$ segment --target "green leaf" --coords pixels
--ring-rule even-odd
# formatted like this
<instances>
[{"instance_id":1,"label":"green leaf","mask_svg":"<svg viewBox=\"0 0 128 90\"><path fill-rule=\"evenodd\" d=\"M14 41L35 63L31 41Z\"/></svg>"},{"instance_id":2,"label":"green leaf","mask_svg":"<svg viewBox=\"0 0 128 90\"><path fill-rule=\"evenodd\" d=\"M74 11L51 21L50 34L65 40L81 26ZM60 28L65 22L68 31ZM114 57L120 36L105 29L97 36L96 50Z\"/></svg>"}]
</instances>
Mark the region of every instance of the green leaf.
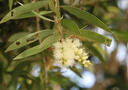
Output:
<instances>
[{"instance_id":1,"label":"green leaf","mask_svg":"<svg viewBox=\"0 0 128 90\"><path fill-rule=\"evenodd\" d=\"M120 40L126 42L128 42L128 32L126 32L119 30L115 30L113 31L112 31L115 36Z\"/></svg>"},{"instance_id":2,"label":"green leaf","mask_svg":"<svg viewBox=\"0 0 128 90\"><path fill-rule=\"evenodd\" d=\"M25 13L21 15L14 18L15 19L22 19L26 18L35 17L36 15L35 14L31 12L26 12L28 13ZM52 13L52 11L40 11L39 13L40 15L44 15Z\"/></svg>"},{"instance_id":3,"label":"green leaf","mask_svg":"<svg viewBox=\"0 0 128 90\"><path fill-rule=\"evenodd\" d=\"M82 73L81 75L82 71L82 70L77 69L75 66L74 67L70 67L71 70L79 76L82 77Z\"/></svg>"},{"instance_id":4,"label":"green leaf","mask_svg":"<svg viewBox=\"0 0 128 90\"><path fill-rule=\"evenodd\" d=\"M61 23L62 23L63 26L69 30L73 30L71 31L75 34L80 34L79 28L75 22L71 20L65 19L63 19Z\"/></svg>"},{"instance_id":5,"label":"green leaf","mask_svg":"<svg viewBox=\"0 0 128 90\"><path fill-rule=\"evenodd\" d=\"M34 42L38 40L38 36L37 38L38 33L42 34L40 35L41 37L41 39L47 36L52 34L54 32L50 30L42 30L42 31L29 34L17 40L9 46L5 52L6 52L16 49L20 48Z\"/></svg>"},{"instance_id":6,"label":"green leaf","mask_svg":"<svg viewBox=\"0 0 128 90\"><path fill-rule=\"evenodd\" d=\"M108 46L112 45L111 44L111 42L112 40L102 35L92 31L88 30L80 30L81 34L79 36L83 37L84 39L89 41L99 43L103 43Z\"/></svg>"},{"instance_id":7,"label":"green leaf","mask_svg":"<svg viewBox=\"0 0 128 90\"><path fill-rule=\"evenodd\" d=\"M8 41L11 42L13 42L19 39L20 38L21 38L29 34L28 32L19 32L15 34L14 34L10 37Z\"/></svg>"},{"instance_id":8,"label":"green leaf","mask_svg":"<svg viewBox=\"0 0 128 90\"><path fill-rule=\"evenodd\" d=\"M54 20L52 20L43 16L38 13L34 11L32 11L32 13L44 20L54 22Z\"/></svg>"},{"instance_id":9,"label":"green leaf","mask_svg":"<svg viewBox=\"0 0 128 90\"><path fill-rule=\"evenodd\" d=\"M95 16L85 11L81 10L78 8L73 7L69 6L62 6L62 8L72 14L81 19L89 22L90 23L102 28L107 31L110 32L112 31L100 20Z\"/></svg>"},{"instance_id":10,"label":"green leaf","mask_svg":"<svg viewBox=\"0 0 128 90\"><path fill-rule=\"evenodd\" d=\"M111 42L111 39L106 38L108 37L104 37L104 36L99 34L95 32L89 31L91 30L79 30L79 28L76 23L70 20L64 19L62 21L62 25L69 30L71 31L69 32L73 32L71 33L81 36L90 41L94 42L103 43L109 46Z\"/></svg>"},{"instance_id":11,"label":"green leaf","mask_svg":"<svg viewBox=\"0 0 128 90\"><path fill-rule=\"evenodd\" d=\"M52 0L48 0L50 9L55 12L55 8L54 1Z\"/></svg>"},{"instance_id":12,"label":"green leaf","mask_svg":"<svg viewBox=\"0 0 128 90\"><path fill-rule=\"evenodd\" d=\"M14 60L25 58L39 53L48 48L52 46L53 44L54 43L60 39L60 35L57 33L56 33L52 35L43 40L43 42L41 44L26 50L14 58Z\"/></svg>"},{"instance_id":13,"label":"green leaf","mask_svg":"<svg viewBox=\"0 0 128 90\"><path fill-rule=\"evenodd\" d=\"M97 50L97 46L96 48L92 43L86 42L84 42L84 44L91 54L98 57L101 62L105 62L104 58L102 54L99 50L98 48Z\"/></svg>"},{"instance_id":14,"label":"green leaf","mask_svg":"<svg viewBox=\"0 0 128 90\"><path fill-rule=\"evenodd\" d=\"M97 33L90 30L86 30L82 29L84 30L79 30L80 32L80 34L75 34L74 33L75 37L79 37L84 39L86 41L97 43L104 44L108 46L112 45L111 44L111 41L113 40L109 39L109 38ZM71 31L67 30L65 31L67 31L66 34L68 36L72 35L73 32L70 30Z\"/></svg>"},{"instance_id":15,"label":"green leaf","mask_svg":"<svg viewBox=\"0 0 128 90\"><path fill-rule=\"evenodd\" d=\"M41 14L34 11L32 11L32 15L33 13L34 15L39 17L44 20L54 22L54 20L52 20L41 15ZM23 7L24 5L20 3Z\"/></svg>"},{"instance_id":16,"label":"green leaf","mask_svg":"<svg viewBox=\"0 0 128 90\"><path fill-rule=\"evenodd\" d=\"M14 0L9 0L9 9L11 10L12 9L13 1Z\"/></svg>"},{"instance_id":17,"label":"green leaf","mask_svg":"<svg viewBox=\"0 0 128 90\"><path fill-rule=\"evenodd\" d=\"M20 6L12 10L5 16L3 18L0 22L0 24L12 19L15 19L15 17L19 16L25 13L30 12L37 9L42 7L48 5L48 2L46 1L39 1L35 3L31 3L21 6Z\"/></svg>"}]
</instances>

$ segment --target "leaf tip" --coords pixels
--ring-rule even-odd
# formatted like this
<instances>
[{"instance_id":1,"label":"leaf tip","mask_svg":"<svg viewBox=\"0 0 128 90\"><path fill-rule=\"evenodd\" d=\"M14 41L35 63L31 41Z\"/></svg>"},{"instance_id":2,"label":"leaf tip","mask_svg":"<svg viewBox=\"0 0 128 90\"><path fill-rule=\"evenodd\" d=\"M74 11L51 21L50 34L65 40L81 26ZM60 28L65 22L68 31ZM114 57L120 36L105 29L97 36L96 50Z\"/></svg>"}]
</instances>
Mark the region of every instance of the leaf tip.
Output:
<instances>
[{"instance_id":1,"label":"leaf tip","mask_svg":"<svg viewBox=\"0 0 128 90\"><path fill-rule=\"evenodd\" d=\"M2 21L0 21L0 24L2 24Z\"/></svg>"},{"instance_id":2,"label":"leaf tip","mask_svg":"<svg viewBox=\"0 0 128 90\"><path fill-rule=\"evenodd\" d=\"M12 59L15 60L22 59L18 56L17 56L14 58Z\"/></svg>"},{"instance_id":3,"label":"leaf tip","mask_svg":"<svg viewBox=\"0 0 128 90\"><path fill-rule=\"evenodd\" d=\"M7 49L3 52L7 53L9 50Z\"/></svg>"}]
</instances>

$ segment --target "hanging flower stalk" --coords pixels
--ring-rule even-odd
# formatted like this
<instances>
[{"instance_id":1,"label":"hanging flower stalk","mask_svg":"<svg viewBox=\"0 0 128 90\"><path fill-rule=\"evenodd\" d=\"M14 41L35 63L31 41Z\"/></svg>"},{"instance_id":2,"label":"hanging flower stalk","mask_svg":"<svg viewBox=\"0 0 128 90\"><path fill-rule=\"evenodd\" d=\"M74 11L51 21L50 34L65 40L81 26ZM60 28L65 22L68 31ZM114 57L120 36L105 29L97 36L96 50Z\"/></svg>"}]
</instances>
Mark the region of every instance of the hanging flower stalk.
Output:
<instances>
[{"instance_id":1,"label":"hanging flower stalk","mask_svg":"<svg viewBox=\"0 0 128 90\"><path fill-rule=\"evenodd\" d=\"M83 64L84 67L87 67L92 65L92 64L88 59L88 54L87 54L82 46L82 44L79 39L65 38L67 39L63 39L61 40L63 41L54 43L53 47L54 47L53 55L58 65L59 64L61 66L67 67L72 66L74 65L75 61L79 62L79 63Z\"/></svg>"}]
</instances>

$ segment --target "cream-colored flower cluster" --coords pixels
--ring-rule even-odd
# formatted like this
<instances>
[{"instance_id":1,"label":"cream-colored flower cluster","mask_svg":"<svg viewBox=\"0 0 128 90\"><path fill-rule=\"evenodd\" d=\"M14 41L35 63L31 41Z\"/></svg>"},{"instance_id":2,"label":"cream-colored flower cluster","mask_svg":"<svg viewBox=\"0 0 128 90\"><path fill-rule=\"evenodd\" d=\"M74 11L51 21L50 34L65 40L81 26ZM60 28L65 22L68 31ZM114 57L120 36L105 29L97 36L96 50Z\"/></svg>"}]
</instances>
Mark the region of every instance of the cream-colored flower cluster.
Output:
<instances>
[{"instance_id":1,"label":"cream-colored flower cluster","mask_svg":"<svg viewBox=\"0 0 128 90\"><path fill-rule=\"evenodd\" d=\"M53 45L54 47L53 55L55 59L60 66L64 66L66 67L73 66L75 61L75 60L82 64L86 67L90 66L91 65L93 64L88 60L88 55L85 51L83 47L82 49L82 44L79 39L75 39L68 38L64 39L60 42L53 43L55 44Z\"/></svg>"}]
</instances>

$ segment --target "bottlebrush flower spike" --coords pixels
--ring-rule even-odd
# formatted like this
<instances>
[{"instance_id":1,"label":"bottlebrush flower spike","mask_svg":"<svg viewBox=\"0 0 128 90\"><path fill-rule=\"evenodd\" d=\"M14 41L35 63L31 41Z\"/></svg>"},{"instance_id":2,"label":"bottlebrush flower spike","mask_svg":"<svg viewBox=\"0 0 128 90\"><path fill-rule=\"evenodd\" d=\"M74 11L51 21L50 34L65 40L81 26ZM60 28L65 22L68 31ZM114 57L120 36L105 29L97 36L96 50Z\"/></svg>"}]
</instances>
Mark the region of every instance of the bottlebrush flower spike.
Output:
<instances>
[{"instance_id":1,"label":"bottlebrush flower spike","mask_svg":"<svg viewBox=\"0 0 128 90\"><path fill-rule=\"evenodd\" d=\"M54 43L53 47L54 47L53 55L57 63L61 66L67 67L72 66L73 66L75 61L77 61L82 64L86 67L90 66L91 65L93 64L88 60L88 55L85 51L83 47L82 49L82 44L79 39L65 38L67 39L64 39L60 42L58 42Z\"/></svg>"}]
</instances>

